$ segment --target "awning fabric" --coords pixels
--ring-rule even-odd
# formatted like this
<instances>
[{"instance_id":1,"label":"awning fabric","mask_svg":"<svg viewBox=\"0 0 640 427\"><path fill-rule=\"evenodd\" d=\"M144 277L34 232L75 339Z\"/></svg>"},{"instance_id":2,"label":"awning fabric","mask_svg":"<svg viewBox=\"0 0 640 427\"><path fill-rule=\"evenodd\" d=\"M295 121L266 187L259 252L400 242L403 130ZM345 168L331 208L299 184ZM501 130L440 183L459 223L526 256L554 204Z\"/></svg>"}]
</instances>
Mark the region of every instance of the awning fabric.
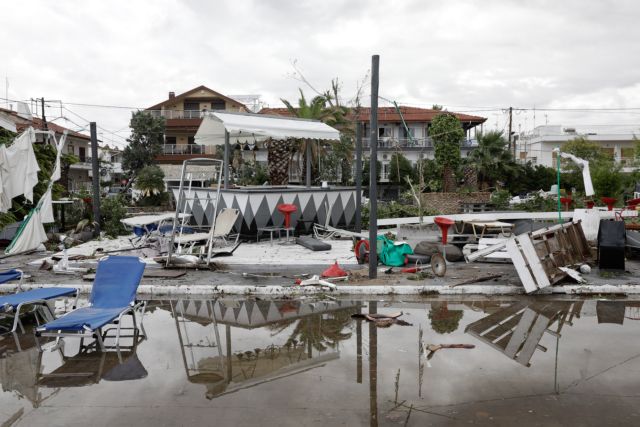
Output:
<instances>
[{"instance_id":1,"label":"awning fabric","mask_svg":"<svg viewBox=\"0 0 640 427\"><path fill-rule=\"evenodd\" d=\"M263 140L267 138L282 139L292 138L303 139L340 140L339 131L320 121L245 113L214 112L205 116L195 136L195 143L205 145L224 145L225 129L229 134L231 142L235 142L239 138L253 137L257 140Z\"/></svg>"}]
</instances>

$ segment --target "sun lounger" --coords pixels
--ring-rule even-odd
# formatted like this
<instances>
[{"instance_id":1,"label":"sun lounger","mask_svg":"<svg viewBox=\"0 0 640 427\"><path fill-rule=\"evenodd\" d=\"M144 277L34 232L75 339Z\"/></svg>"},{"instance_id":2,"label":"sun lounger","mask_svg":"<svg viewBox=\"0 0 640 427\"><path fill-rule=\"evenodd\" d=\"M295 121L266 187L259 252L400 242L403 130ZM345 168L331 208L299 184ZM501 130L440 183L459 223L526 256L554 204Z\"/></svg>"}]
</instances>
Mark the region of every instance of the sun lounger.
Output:
<instances>
[{"instance_id":1,"label":"sun lounger","mask_svg":"<svg viewBox=\"0 0 640 427\"><path fill-rule=\"evenodd\" d=\"M13 269L2 272L0 272L0 284L13 280L18 279L22 282L22 278L23 274L21 270L16 269Z\"/></svg>"},{"instance_id":2,"label":"sun lounger","mask_svg":"<svg viewBox=\"0 0 640 427\"><path fill-rule=\"evenodd\" d=\"M15 332L19 325L24 334L24 328L20 320L20 314L25 306L39 305L45 308L53 319L53 315L46 301L61 297L73 295L77 295L77 289L70 287L50 287L30 290L9 295L4 295L0 296L0 315L5 316L13 316L14 320L11 332Z\"/></svg>"},{"instance_id":3,"label":"sun lounger","mask_svg":"<svg viewBox=\"0 0 640 427\"><path fill-rule=\"evenodd\" d=\"M103 352L105 348L103 340L108 331L103 329L110 324L117 324L117 330L115 338L116 348L119 349L119 342L121 329L132 329L137 332L136 311L141 310L141 321L144 314L145 302L136 302L136 292L143 274L145 265L139 258L128 256L109 256L99 262L89 302L89 306L76 309L51 322L46 323L36 329L36 336L95 338ZM127 314L133 315L133 328L122 328L122 317Z\"/></svg>"}]
</instances>

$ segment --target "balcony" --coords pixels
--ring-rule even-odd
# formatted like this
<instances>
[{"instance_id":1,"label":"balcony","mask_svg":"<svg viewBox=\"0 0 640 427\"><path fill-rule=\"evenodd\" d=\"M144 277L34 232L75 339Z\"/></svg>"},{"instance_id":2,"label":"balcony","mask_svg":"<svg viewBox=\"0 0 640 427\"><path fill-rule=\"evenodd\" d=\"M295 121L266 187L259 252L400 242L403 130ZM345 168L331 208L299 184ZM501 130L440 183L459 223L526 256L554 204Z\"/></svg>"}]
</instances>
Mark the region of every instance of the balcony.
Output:
<instances>
[{"instance_id":1,"label":"balcony","mask_svg":"<svg viewBox=\"0 0 640 427\"><path fill-rule=\"evenodd\" d=\"M211 154L215 154L215 147L196 144L163 144L163 154L168 155L188 155Z\"/></svg>"},{"instance_id":2,"label":"balcony","mask_svg":"<svg viewBox=\"0 0 640 427\"><path fill-rule=\"evenodd\" d=\"M199 119L203 118L206 112L198 110L151 110L147 112L149 112L152 116L157 117L163 117L166 119Z\"/></svg>"},{"instance_id":3,"label":"balcony","mask_svg":"<svg viewBox=\"0 0 640 427\"><path fill-rule=\"evenodd\" d=\"M432 139L428 137L426 138L415 138L411 139L407 138L380 137L378 140L378 148L385 149L397 149L395 148L404 149L431 149L434 147ZM464 140L461 144L461 148L471 148L477 146L477 141L472 139L468 140ZM363 138L363 149L370 149L370 138Z\"/></svg>"}]
</instances>

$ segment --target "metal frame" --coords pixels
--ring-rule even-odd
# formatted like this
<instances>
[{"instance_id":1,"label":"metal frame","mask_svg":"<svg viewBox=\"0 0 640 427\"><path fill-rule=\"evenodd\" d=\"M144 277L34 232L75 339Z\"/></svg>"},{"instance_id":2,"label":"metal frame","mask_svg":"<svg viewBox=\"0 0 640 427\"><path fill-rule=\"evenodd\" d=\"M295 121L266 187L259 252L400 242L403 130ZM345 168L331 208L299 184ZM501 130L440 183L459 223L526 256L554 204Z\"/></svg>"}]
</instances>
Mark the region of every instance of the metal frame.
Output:
<instances>
[{"instance_id":1,"label":"metal frame","mask_svg":"<svg viewBox=\"0 0 640 427\"><path fill-rule=\"evenodd\" d=\"M10 332L14 333L20 327L21 332L25 334L25 329L20 319L21 311L24 306L37 306L46 308L45 314L46 313L50 314L50 320L52 320L56 317L47 302L54 299L54 298L48 300L44 299L35 299L22 302L17 305L15 309L6 310L0 313L0 316L4 317L13 316L14 320L11 329L5 328ZM76 287L75 298L73 308L75 309L79 295L78 289ZM40 319L38 318L37 311L34 310L34 312L38 326L40 326ZM46 324L47 319L43 318ZM0 326L1 329L6 327Z\"/></svg>"},{"instance_id":2,"label":"metal frame","mask_svg":"<svg viewBox=\"0 0 640 427\"><path fill-rule=\"evenodd\" d=\"M191 165L210 166L215 167L214 171L217 178L217 189L216 193L215 206L211 223L211 228L210 232L213 233L219 208L222 175L223 171L227 165L224 162L217 159L199 158L184 160L181 172L180 182L176 204L176 209L167 257L167 265L171 265L171 258L174 253L175 238L178 226L182 231L182 225L180 221L180 210L186 208L189 199L185 193L185 180L188 174L186 169ZM207 244L207 264L210 262L212 249L212 240L210 237ZM189 183L189 191L191 194L191 186Z\"/></svg>"},{"instance_id":3,"label":"metal frame","mask_svg":"<svg viewBox=\"0 0 640 427\"><path fill-rule=\"evenodd\" d=\"M139 301L131 305L122 311L117 318L109 322L100 328L94 329L85 326L84 331L64 332L64 330L59 330L56 332L39 332L36 330L35 335L36 343L40 351L42 350L37 337L54 337L58 339L66 337L73 337L80 338L82 346L85 338L94 338L99 346L101 351L105 351L109 348L114 348L105 346L104 339L109 338L108 333L114 327L106 328L103 327L112 324L116 324L115 349L120 352L120 346L121 330L127 330L142 331L142 335L145 339L147 335L143 324L143 320L146 308L146 301ZM122 318L127 314L131 314L133 321L133 328L122 328ZM135 313L139 309L141 310L139 328Z\"/></svg>"}]
</instances>

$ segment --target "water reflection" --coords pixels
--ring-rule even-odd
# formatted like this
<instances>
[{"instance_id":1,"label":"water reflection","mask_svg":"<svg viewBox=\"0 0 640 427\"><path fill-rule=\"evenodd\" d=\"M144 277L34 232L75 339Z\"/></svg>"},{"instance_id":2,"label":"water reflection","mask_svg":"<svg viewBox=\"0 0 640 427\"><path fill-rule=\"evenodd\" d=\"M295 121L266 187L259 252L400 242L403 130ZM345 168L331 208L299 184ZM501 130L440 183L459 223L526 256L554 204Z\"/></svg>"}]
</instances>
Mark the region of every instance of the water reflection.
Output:
<instances>
[{"instance_id":1,"label":"water reflection","mask_svg":"<svg viewBox=\"0 0 640 427\"><path fill-rule=\"evenodd\" d=\"M205 385L207 391L205 395L209 399L310 370L340 357L339 342L351 338L351 333L343 331L351 324L351 314L359 310L360 304L352 301L321 301L309 302L288 300L278 301L220 299L216 300L177 300L170 303L178 334L185 371L190 382ZM257 330L254 336L249 335L248 343L234 341L234 330ZM224 344L221 340L218 325L224 326L225 334ZM213 325L204 336L199 326ZM269 331L269 340L264 339L265 331Z\"/></svg>"},{"instance_id":2,"label":"water reflection","mask_svg":"<svg viewBox=\"0 0 640 427\"><path fill-rule=\"evenodd\" d=\"M586 396L596 392L614 396L637 396L637 389L626 369L637 370L640 358L632 338L640 327L640 303L633 301L560 300L547 298L505 298L486 300L381 301L317 300L312 299L271 301L255 299L166 300L146 318L150 339L134 342L120 354L99 352L70 343L63 353L38 353L31 333L0 336L0 380L5 395L0 395L5 417L25 408L25 402L46 407L41 411L26 411L25 418L36 412L42 421L54 409L67 411L80 401L75 414L97 407L128 408L133 395L139 407L188 408L195 420L204 421L214 409L227 424L246 425L251 421L275 424L273 414L286 413L292 424L334 416L327 424L372 425L423 425L454 421L477 422L477 414L511 413L507 405L527 410L536 403L535 396L543 396L544 408L557 402L576 404L575 395ZM399 312L415 326L377 328L375 323L350 318L355 313L387 314ZM442 349L430 360L428 344ZM460 349L459 344L474 344L475 348ZM179 423L177 419L166 418L166 424ZM133 380L119 386L111 381ZM172 417L169 408L163 415ZM516 422L512 417L504 425Z\"/></svg>"},{"instance_id":3,"label":"water reflection","mask_svg":"<svg viewBox=\"0 0 640 427\"><path fill-rule=\"evenodd\" d=\"M579 316L583 302L559 301L552 302L517 302L468 325L464 331L524 366L530 366L530 361L535 351L540 350L546 352L547 348L539 344L545 332L560 339L562 327L566 324L571 325L574 317Z\"/></svg>"}]
</instances>

